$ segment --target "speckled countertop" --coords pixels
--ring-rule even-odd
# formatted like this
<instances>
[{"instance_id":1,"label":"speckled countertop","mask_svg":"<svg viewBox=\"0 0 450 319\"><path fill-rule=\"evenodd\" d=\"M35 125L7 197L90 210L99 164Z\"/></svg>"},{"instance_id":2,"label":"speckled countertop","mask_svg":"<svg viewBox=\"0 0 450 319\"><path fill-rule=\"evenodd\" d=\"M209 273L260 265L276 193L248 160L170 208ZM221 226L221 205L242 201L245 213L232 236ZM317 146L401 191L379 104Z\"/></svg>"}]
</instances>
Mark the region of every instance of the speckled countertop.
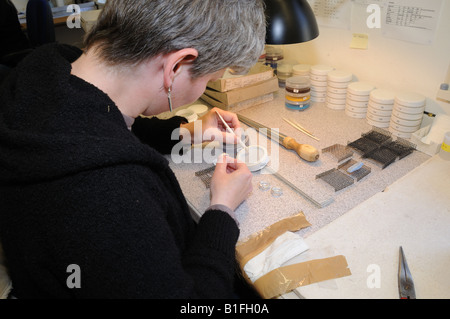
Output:
<instances>
[{"instance_id":1,"label":"speckled countertop","mask_svg":"<svg viewBox=\"0 0 450 319\"><path fill-rule=\"evenodd\" d=\"M283 133L296 139L300 143L309 144L320 150L320 157L317 162L311 163L304 161L293 151L287 150L251 131L247 131L250 136L250 144L257 143L267 147L272 159L268 165L304 192L319 202L332 200L331 204L323 208L318 208L273 176L262 171L254 173L253 182L254 190L247 200L237 209L236 214L240 224L240 241L250 235L263 229L282 219L296 214L301 210L312 226L298 232L306 237L338 218L353 208L380 192L400 178L429 159L428 155L417 151L383 169L376 163L370 160L360 158L358 153L354 151L353 160L362 161L372 169L370 174L352 185L337 192L329 185L322 180L316 179L316 175L338 166L337 160L329 153L322 153L321 149L337 144L345 145L361 137L361 134L369 132L372 128L364 119L355 119L347 116L343 110L328 109L324 103L313 103L310 108L301 112L285 108L283 90L279 90L272 101L237 112L270 128L277 128ZM188 201L201 215L209 205L209 191L200 179L194 173L212 166L211 162L193 163L189 161L175 163L167 156ZM282 188L284 194L276 199L267 191L263 191L258 188L260 180ZM282 119L293 119L316 135L321 141L316 141L295 129Z\"/></svg>"}]
</instances>

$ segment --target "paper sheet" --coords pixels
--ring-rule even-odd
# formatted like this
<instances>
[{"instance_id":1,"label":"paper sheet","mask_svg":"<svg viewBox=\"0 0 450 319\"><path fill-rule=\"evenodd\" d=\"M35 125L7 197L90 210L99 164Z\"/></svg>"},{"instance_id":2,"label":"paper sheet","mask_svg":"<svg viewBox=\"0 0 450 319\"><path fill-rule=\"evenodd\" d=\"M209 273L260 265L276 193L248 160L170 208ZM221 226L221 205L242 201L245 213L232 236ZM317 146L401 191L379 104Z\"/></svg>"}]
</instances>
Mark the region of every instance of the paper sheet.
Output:
<instances>
[{"instance_id":1,"label":"paper sheet","mask_svg":"<svg viewBox=\"0 0 450 319\"><path fill-rule=\"evenodd\" d=\"M315 14L318 25L321 26L339 28L346 29L350 29L351 23L352 4L351 0L307 0L313 10L314 14Z\"/></svg>"},{"instance_id":2,"label":"paper sheet","mask_svg":"<svg viewBox=\"0 0 450 319\"><path fill-rule=\"evenodd\" d=\"M390 0L385 4L384 13L384 24L382 27L383 35L387 37L410 42L429 45L433 43L439 20L441 9L443 4L443 0Z\"/></svg>"}]
</instances>

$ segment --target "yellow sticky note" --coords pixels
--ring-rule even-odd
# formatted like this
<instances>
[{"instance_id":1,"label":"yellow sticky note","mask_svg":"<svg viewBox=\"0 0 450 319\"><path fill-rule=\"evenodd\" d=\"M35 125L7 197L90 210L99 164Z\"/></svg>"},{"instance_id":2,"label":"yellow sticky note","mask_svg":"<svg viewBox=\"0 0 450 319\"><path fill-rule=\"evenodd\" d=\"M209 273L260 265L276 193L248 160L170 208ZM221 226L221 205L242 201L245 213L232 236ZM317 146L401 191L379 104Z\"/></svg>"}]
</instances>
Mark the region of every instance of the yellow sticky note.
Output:
<instances>
[{"instance_id":1,"label":"yellow sticky note","mask_svg":"<svg viewBox=\"0 0 450 319\"><path fill-rule=\"evenodd\" d=\"M352 42L351 43L350 48L356 49L360 49L367 50L368 48L368 35L366 34L362 34L354 33L352 38Z\"/></svg>"}]
</instances>

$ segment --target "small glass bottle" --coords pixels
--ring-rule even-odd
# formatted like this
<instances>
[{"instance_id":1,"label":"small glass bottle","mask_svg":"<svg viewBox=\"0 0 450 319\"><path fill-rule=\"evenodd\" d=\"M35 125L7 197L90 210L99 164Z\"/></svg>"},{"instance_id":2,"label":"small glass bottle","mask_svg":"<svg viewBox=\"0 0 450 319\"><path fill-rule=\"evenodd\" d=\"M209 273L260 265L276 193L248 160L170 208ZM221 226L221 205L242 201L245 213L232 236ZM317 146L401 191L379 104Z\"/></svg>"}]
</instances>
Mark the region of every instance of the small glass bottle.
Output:
<instances>
[{"instance_id":1,"label":"small glass bottle","mask_svg":"<svg viewBox=\"0 0 450 319\"><path fill-rule=\"evenodd\" d=\"M282 88L286 87L285 86L286 80L291 77L292 77L292 64L282 63L278 65L277 70L277 75L279 83L279 87Z\"/></svg>"},{"instance_id":2,"label":"small glass bottle","mask_svg":"<svg viewBox=\"0 0 450 319\"><path fill-rule=\"evenodd\" d=\"M282 49L277 47L266 47L266 55L265 60L266 60L265 64L270 66L273 70L275 75L277 75L277 70L278 64L282 61L284 57Z\"/></svg>"},{"instance_id":3,"label":"small glass bottle","mask_svg":"<svg viewBox=\"0 0 450 319\"><path fill-rule=\"evenodd\" d=\"M444 137L444 140L441 147L439 154L440 157L447 161L450 161L450 132L447 132Z\"/></svg>"},{"instance_id":4,"label":"small glass bottle","mask_svg":"<svg viewBox=\"0 0 450 319\"><path fill-rule=\"evenodd\" d=\"M305 76L296 76L287 79L285 87L285 104L287 108L301 111L307 109L310 105L310 82L309 77Z\"/></svg>"}]
</instances>

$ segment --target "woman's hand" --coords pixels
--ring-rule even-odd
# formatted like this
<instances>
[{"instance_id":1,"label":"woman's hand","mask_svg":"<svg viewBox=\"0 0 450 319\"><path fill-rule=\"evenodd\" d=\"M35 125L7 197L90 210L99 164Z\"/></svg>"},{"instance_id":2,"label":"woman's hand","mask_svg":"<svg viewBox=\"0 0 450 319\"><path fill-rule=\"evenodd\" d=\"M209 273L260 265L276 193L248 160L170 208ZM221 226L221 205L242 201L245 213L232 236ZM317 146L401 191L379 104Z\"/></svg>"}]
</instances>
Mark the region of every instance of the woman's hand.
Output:
<instances>
[{"instance_id":1,"label":"woman's hand","mask_svg":"<svg viewBox=\"0 0 450 319\"><path fill-rule=\"evenodd\" d=\"M234 113L222 110L218 108L213 108L206 114L194 122L183 124L180 127L189 130L191 138L191 143L197 144L207 141L218 141L227 144L236 144L241 135L241 127L237 115ZM229 133L218 116L216 112L220 113L220 114L232 130L234 130L236 135Z\"/></svg>"},{"instance_id":2,"label":"woman's hand","mask_svg":"<svg viewBox=\"0 0 450 319\"><path fill-rule=\"evenodd\" d=\"M234 211L251 193L253 188L252 183L252 174L247 167L245 163L239 162L235 159L231 158L225 154L219 157L216 166L211 182L211 205L221 204L226 206Z\"/></svg>"}]
</instances>

